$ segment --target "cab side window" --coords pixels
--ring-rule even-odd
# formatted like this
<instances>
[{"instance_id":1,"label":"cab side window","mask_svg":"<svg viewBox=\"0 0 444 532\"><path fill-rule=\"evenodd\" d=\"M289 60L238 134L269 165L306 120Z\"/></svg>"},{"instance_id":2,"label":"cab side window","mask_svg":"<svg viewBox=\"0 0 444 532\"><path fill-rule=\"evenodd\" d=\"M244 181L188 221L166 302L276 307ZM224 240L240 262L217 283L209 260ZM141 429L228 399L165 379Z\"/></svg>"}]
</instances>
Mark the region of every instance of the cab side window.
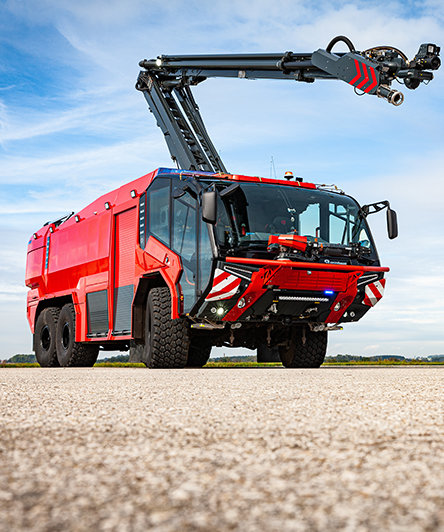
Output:
<instances>
[{"instance_id":1,"label":"cab side window","mask_svg":"<svg viewBox=\"0 0 444 532\"><path fill-rule=\"evenodd\" d=\"M148 189L148 232L169 246L170 244L170 225L169 221L170 217L170 180L158 178L154 182Z\"/></svg>"},{"instance_id":2,"label":"cab side window","mask_svg":"<svg viewBox=\"0 0 444 532\"><path fill-rule=\"evenodd\" d=\"M184 260L189 262L195 260L196 256L196 200L187 194L174 202L174 215L173 238L173 248Z\"/></svg>"}]
</instances>

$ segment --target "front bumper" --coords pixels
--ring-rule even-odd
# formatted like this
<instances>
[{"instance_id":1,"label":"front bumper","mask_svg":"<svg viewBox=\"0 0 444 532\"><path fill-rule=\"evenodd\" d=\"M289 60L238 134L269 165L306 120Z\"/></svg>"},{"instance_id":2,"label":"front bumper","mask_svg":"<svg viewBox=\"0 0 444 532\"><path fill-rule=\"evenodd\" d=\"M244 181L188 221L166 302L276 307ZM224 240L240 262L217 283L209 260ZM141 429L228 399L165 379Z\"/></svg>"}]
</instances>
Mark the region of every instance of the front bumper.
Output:
<instances>
[{"instance_id":1,"label":"front bumper","mask_svg":"<svg viewBox=\"0 0 444 532\"><path fill-rule=\"evenodd\" d=\"M359 320L371 307L368 296L369 286L376 283L385 284L383 276L390 268L378 267L283 261L265 261L258 259L234 258L229 257L225 262L219 262L215 271L213 283L194 318L214 322L312 322L331 324Z\"/></svg>"}]
</instances>

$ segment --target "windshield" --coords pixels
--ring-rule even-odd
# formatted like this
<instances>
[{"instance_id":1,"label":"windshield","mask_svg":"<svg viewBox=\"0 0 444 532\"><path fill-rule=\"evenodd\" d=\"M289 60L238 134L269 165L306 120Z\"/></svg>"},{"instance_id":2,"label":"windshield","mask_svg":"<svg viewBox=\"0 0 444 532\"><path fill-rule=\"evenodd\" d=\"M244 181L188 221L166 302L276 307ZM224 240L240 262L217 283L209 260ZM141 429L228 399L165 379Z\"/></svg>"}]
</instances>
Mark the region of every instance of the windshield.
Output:
<instances>
[{"instance_id":1,"label":"windshield","mask_svg":"<svg viewBox=\"0 0 444 532\"><path fill-rule=\"evenodd\" d=\"M332 192L266 184L244 184L227 197L218 199L218 219L216 225L216 234L219 245L227 249L266 246L270 235L291 233L308 237L308 241L316 241L323 244L333 244L337 246L346 246L353 244L369 250L368 254L376 258L371 237L365 220L359 213L359 205L349 197Z\"/></svg>"}]
</instances>

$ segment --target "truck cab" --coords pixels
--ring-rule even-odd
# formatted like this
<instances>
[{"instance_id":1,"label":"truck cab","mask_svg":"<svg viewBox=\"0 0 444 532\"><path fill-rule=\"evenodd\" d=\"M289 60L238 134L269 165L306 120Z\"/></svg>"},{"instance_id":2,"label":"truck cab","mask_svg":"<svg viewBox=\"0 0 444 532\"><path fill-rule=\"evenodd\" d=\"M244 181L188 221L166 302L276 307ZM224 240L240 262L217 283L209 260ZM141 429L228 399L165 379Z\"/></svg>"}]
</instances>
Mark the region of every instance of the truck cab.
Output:
<instances>
[{"instance_id":1,"label":"truck cab","mask_svg":"<svg viewBox=\"0 0 444 532\"><path fill-rule=\"evenodd\" d=\"M304 360L308 347L318 346L310 364L319 365L325 356L327 331L341 328L339 324L358 320L382 297L385 284L384 274L388 269L381 266L365 213L356 201L342 192L301 181L286 181L247 176L215 174L170 170L156 177L141 199L140 244L147 254L160 243L177 255L180 272L177 276L177 317L188 322L191 345L206 345L205 353L214 345L244 346L258 351L260 360L282 361L288 366L301 364L289 352L294 353L295 342L301 342Z\"/></svg>"}]
</instances>

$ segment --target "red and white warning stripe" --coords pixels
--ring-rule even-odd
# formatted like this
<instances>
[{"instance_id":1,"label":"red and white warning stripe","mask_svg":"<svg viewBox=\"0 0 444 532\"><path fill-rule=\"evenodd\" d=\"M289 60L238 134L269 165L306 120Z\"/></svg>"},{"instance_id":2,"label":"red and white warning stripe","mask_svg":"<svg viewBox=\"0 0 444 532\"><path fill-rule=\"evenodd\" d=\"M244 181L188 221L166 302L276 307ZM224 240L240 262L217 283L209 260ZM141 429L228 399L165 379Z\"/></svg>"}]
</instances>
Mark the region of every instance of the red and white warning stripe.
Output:
<instances>
[{"instance_id":1,"label":"red and white warning stripe","mask_svg":"<svg viewBox=\"0 0 444 532\"><path fill-rule=\"evenodd\" d=\"M206 301L215 301L219 300L228 299L232 297L236 293L241 281L239 277L228 273L218 268L215 270L215 275L212 288L206 298Z\"/></svg>"},{"instance_id":2,"label":"red and white warning stripe","mask_svg":"<svg viewBox=\"0 0 444 532\"><path fill-rule=\"evenodd\" d=\"M365 288L365 296L363 302L364 305L373 306L383 297L386 280L382 279L369 284Z\"/></svg>"}]
</instances>

